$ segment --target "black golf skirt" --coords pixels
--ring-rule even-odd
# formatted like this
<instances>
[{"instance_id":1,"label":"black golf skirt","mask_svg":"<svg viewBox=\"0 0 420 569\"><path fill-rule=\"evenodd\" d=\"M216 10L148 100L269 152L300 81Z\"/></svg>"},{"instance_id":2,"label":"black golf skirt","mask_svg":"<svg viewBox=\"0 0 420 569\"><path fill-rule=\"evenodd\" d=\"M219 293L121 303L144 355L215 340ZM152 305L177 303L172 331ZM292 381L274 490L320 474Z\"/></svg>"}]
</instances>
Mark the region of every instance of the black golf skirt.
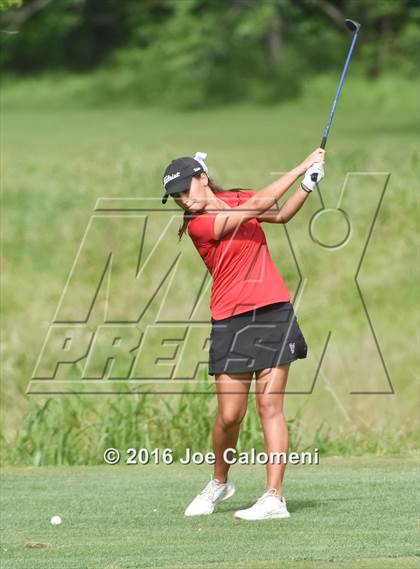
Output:
<instances>
[{"instance_id":1,"label":"black golf skirt","mask_svg":"<svg viewBox=\"0 0 420 569\"><path fill-rule=\"evenodd\" d=\"M210 340L209 365L209 374L250 372L282 365L307 356L307 345L293 310L293 305L289 302L277 302L220 320L211 319L212 324Z\"/></svg>"}]
</instances>

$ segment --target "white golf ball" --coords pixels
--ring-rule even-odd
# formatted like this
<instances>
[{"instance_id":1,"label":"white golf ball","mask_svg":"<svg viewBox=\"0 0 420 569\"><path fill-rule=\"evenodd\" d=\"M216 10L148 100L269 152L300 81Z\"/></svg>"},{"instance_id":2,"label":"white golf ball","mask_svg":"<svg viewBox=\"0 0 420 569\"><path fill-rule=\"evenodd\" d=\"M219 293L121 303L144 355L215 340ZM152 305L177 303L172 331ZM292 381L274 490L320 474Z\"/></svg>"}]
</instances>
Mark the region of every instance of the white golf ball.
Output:
<instances>
[{"instance_id":1,"label":"white golf ball","mask_svg":"<svg viewBox=\"0 0 420 569\"><path fill-rule=\"evenodd\" d=\"M50 519L52 525L60 525L62 522L61 517L57 515L54 516Z\"/></svg>"}]
</instances>

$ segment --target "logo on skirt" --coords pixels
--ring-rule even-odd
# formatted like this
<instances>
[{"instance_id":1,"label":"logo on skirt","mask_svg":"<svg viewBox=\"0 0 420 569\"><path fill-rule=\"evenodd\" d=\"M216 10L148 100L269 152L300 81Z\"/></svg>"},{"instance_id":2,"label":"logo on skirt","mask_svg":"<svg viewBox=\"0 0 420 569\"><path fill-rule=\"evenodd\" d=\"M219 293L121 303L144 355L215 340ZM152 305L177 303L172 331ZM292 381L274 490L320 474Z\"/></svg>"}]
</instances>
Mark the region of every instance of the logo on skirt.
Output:
<instances>
[{"instance_id":1,"label":"logo on skirt","mask_svg":"<svg viewBox=\"0 0 420 569\"><path fill-rule=\"evenodd\" d=\"M295 343L289 343L289 348L291 353L294 354L295 350Z\"/></svg>"}]
</instances>

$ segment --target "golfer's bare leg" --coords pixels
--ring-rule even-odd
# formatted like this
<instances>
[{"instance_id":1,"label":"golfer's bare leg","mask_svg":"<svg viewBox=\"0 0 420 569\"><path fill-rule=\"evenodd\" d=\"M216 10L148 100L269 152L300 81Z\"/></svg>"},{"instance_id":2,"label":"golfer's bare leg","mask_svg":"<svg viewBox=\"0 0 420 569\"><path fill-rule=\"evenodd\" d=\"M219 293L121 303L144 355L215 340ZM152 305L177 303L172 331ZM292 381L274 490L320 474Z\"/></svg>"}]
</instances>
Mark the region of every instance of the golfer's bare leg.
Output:
<instances>
[{"instance_id":1,"label":"golfer's bare leg","mask_svg":"<svg viewBox=\"0 0 420 569\"><path fill-rule=\"evenodd\" d=\"M252 379L253 372L246 372L235 374L215 374L216 387L218 402L218 413L213 430L213 447L216 461L214 467L214 478L221 482L225 483L230 465L225 462L223 458L224 451L228 448L235 448L239 434L240 425L246 413L248 395Z\"/></svg>"},{"instance_id":2,"label":"golfer's bare leg","mask_svg":"<svg viewBox=\"0 0 420 569\"><path fill-rule=\"evenodd\" d=\"M265 448L265 453L280 452L288 453L288 429L286 420L283 411L284 392L285 390L290 363L284 365L263 370L256 371L256 403L264 434ZM267 491L273 488L277 490L280 496L282 495L282 486L286 465L284 461L279 464L275 464L270 461L266 464L267 474Z\"/></svg>"}]
</instances>

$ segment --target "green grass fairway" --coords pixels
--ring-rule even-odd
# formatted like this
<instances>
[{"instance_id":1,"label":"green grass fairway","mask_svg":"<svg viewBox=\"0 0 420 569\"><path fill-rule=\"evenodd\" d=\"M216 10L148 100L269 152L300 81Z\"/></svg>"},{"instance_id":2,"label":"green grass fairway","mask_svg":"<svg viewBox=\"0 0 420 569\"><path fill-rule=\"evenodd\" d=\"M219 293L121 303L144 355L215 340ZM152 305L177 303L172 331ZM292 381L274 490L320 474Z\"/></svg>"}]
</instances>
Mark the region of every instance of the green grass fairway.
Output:
<instances>
[{"instance_id":1,"label":"green grass fairway","mask_svg":"<svg viewBox=\"0 0 420 569\"><path fill-rule=\"evenodd\" d=\"M264 466L233 466L230 474L238 490L233 498L221 504L212 516L185 518L183 512L187 504L207 482L211 474L211 466L174 465L24 468L8 468L3 470L2 493L2 569L32 569L67 568L76 569L181 568L207 569L274 568L300 569L317 568L395 568L402 569L418 567L416 521L418 510L418 463L414 460L371 458L344 459L323 457L319 466L289 466L285 491L291 515L290 519L247 522L233 518L234 510L249 506L264 491ZM50 543L50 548L31 549L24 546L28 542ZM49 519L58 513L64 521L61 526L51 527Z\"/></svg>"}]
</instances>

